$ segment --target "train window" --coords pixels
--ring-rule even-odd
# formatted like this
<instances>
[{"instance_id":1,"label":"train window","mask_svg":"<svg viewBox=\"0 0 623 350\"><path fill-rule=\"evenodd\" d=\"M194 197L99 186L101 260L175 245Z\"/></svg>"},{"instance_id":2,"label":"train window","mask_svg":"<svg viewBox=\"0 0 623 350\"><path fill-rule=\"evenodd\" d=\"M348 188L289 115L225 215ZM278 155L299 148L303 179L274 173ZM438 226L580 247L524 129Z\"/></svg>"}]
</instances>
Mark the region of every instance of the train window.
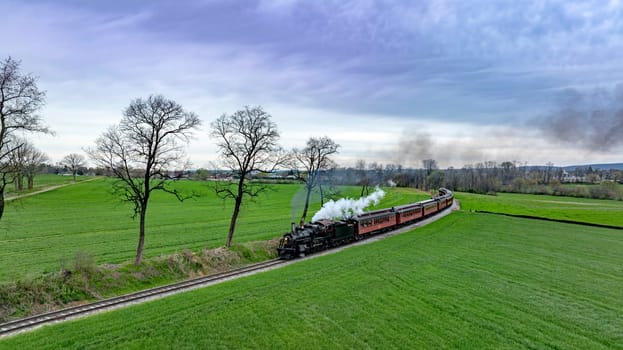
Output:
<instances>
[{"instance_id":1,"label":"train window","mask_svg":"<svg viewBox=\"0 0 623 350\"><path fill-rule=\"evenodd\" d=\"M389 216L385 216L380 218L379 218L375 220L375 223L378 224L382 224L390 221L390 217Z\"/></svg>"},{"instance_id":2,"label":"train window","mask_svg":"<svg viewBox=\"0 0 623 350\"><path fill-rule=\"evenodd\" d=\"M373 224L373 221L369 219L368 220L364 220L360 221L360 226L363 227L367 227Z\"/></svg>"}]
</instances>

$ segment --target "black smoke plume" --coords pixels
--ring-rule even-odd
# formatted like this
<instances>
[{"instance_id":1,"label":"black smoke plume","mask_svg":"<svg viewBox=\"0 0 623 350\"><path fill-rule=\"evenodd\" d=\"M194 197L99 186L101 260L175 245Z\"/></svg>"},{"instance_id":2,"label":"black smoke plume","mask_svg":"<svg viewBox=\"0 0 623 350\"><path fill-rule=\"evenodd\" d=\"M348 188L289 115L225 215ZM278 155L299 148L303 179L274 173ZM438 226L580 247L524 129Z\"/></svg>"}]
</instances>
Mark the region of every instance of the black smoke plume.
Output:
<instances>
[{"instance_id":1,"label":"black smoke plume","mask_svg":"<svg viewBox=\"0 0 623 350\"><path fill-rule=\"evenodd\" d=\"M433 151L435 148L435 142L430 134L426 133L413 133L405 132L398 142L397 149L393 153L396 157L395 161L399 164L403 164L409 166L420 166L422 160L433 158Z\"/></svg>"},{"instance_id":2,"label":"black smoke plume","mask_svg":"<svg viewBox=\"0 0 623 350\"><path fill-rule=\"evenodd\" d=\"M604 89L596 89L592 91L583 93L575 89L568 89L561 94L558 100L556 110L540 120L542 129L545 135L557 141L582 147L591 151L608 151L619 146L623 145L623 84L619 84L611 91Z\"/></svg>"}]
</instances>

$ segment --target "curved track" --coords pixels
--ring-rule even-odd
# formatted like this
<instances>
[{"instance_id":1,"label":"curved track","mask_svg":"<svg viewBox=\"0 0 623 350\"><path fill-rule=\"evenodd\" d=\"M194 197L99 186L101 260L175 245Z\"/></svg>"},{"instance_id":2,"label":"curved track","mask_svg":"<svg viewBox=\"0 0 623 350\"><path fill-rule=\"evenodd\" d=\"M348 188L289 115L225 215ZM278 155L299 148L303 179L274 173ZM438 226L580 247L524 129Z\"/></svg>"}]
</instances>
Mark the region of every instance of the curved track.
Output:
<instances>
[{"instance_id":1,"label":"curved track","mask_svg":"<svg viewBox=\"0 0 623 350\"><path fill-rule=\"evenodd\" d=\"M186 291L206 286L280 266L337 252L351 246L366 244L391 236L411 230L417 227L423 226L448 214L457 208L457 204L455 200L452 206L428 218L413 224L347 244L309 255L303 258L287 260L274 259L233 270L153 288L121 296L73 307L12 321L0 325L0 338L35 329L45 325L85 316L103 310L110 310L130 305L136 303L160 298L183 291Z\"/></svg>"},{"instance_id":2,"label":"curved track","mask_svg":"<svg viewBox=\"0 0 623 350\"><path fill-rule=\"evenodd\" d=\"M99 301L92 303L51 312L0 324L0 337L17 333L22 331L34 329L43 325L84 316L97 311L112 309L129 305L135 303L160 298L181 291L189 290L220 282L286 263L284 261L277 259L267 261L230 271L229 271L153 288L134 293Z\"/></svg>"}]
</instances>

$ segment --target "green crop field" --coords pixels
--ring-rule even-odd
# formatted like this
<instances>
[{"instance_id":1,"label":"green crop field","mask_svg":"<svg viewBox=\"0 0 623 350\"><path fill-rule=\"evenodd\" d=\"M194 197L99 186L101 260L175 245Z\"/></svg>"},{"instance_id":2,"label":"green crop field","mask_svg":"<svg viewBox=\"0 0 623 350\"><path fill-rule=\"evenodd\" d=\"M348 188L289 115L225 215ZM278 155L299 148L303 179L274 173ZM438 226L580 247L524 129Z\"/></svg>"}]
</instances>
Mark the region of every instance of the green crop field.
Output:
<instances>
[{"instance_id":1,"label":"green crop field","mask_svg":"<svg viewBox=\"0 0 623 350\"><path fill-rule=\"evenodd\" d=\"M623 349L623 254L623 232L617 230L465 212L458 212L420 229L368 245L361 246L249 277L88 318L47 327L0 341L1 349L94 348L118 349L273 348L356 348L401 349L444 348L489 349L510 348Z\"/></svg>"},{"instance_id":2,"label":"green crop field","mask_svg":"<svg viewBox=\"0 0 623 350\"><path fill-rule=\"evenodd\" d=\"M456 198L460 201L462 210L484 211L508 214L533 216L545 218L623 227L623 202L619 201L577 198L541 195L536 195L501 193L495 196L465 193L456 193Z\"/></svg>"},{"instance_id":3,"label":"green crop field","mask_svg":"<svg viewBox=\"0 0 623 350\"><path fill-rule=\"evenodd\" d=\"M132 207L111 194L111 179L98 179L67 186L48 192L8 202L5 214L0 223L0 281L14 280L28 274L59 269L62 263L71 260L77 252L85 252L93 255L99 263L119 263L134 258L138 235L138 222L131 219ZM233 204L217 198L205 182L179 181L176 186L187 193L196 192L201 196L180 203L173 196L162 193L155 193L148 209L145 256L149 257L189 249L211 248L224 245ZM253 202L249 201L243 207L234 241L242 242L274 238L289 230L290 222L301 214L303 197L298 184L272 185L270 190ZM379 206L391 206L423 199L427 196L421 192L405 189L388 189L388 193ZM359 187L342 188L342 195L355 196L359 194ZM311 207L309 218L320 207L317 198Z\"/></svg>"}]
</instances>

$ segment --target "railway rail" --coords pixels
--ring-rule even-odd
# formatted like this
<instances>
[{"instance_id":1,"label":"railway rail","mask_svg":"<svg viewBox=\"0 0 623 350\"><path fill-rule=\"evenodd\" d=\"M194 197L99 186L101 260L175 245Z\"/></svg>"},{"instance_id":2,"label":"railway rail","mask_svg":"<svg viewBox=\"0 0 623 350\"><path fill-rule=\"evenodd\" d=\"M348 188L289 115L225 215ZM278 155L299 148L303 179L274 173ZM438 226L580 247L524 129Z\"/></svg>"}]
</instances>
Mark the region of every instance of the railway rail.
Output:
<instances>
[{"instance_id":1,"label":"railway rail","mask_svg":"<svg viewBox=\"0 0 623 350\"><path fill-rule=\"evenodd\" d=\"M153 288L125 295L78 306L63 309L43 314L37 315L0 324L0 338L6 336L15 334L23 331L35 329L44 325L75 318L82 317L97 311L113 309L139 302L161 298L180 291L185 291L224 281L261 270L284 264L285 261L278 259L272 259L267 261L255 264L229 271Z\"/></svg>"},{"instance_id":2,"label":"railway rail","mask_svg":"<svg viewBox=\"0 0 623 350\"><path fill-rule=\"evenodd\" d=\"M225 272L210 275L154 288L78 306L63 309L43 314L37 315L0 324L0 338L35 329L45 325L82 317L99 311L116 309L136 303L160 298L183 291L186 291L206 286L267 269L329 254L340 251L348 247L369 243L423 226L448 214L451 211L442 211L424 220L390 231L347 244L329 249L294 260L288 260L274 259ZM450 209L458 209L455 201Z\"/></svg>"}]
</instances>

